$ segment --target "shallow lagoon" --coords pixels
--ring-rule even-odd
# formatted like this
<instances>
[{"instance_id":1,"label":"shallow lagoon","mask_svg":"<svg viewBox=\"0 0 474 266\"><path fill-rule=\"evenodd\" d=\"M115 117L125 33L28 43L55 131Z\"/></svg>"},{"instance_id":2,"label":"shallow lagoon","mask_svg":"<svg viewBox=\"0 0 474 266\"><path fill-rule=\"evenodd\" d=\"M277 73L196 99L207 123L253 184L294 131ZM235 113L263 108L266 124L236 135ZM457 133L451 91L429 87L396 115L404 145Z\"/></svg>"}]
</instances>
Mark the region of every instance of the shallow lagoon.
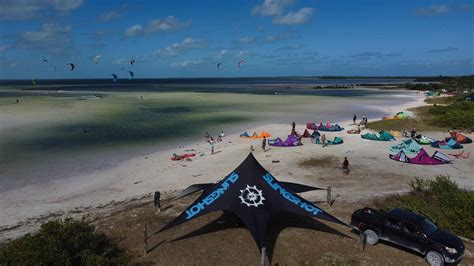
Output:
<instances>
[{"instance_id":1,"label":"shallow lagoon","mask_svg":"<svg viewBox=\"0 0 474 266\"><path fill-rule=\"evenodd\" d=\"M55 91L24 91L13 88L3 89L0 93L0 130L2 137L0 141L0 176L1 188L5 189L57 179L79 172L86 172L116 164L125 159L161 149L173 147L202 137L205 132L216 134L222 130L229 133L261 123L290 123L294 120L302 124L309 120L320 121L350 120L354 112L361 116L364 112L370 118L380 117L384 112L366 106L403 103L409 98L393 96L410 93L398 91L394 92L367 90L332 91L332 96L324 96L308 94L302 89L303 93L278 95L260 92L261 88L253 93L211 92L165 92ZM91 95L100 95L100 98L84 99ZM314 89L305 89L313 93Z\"/></svg>"}]
</instances>

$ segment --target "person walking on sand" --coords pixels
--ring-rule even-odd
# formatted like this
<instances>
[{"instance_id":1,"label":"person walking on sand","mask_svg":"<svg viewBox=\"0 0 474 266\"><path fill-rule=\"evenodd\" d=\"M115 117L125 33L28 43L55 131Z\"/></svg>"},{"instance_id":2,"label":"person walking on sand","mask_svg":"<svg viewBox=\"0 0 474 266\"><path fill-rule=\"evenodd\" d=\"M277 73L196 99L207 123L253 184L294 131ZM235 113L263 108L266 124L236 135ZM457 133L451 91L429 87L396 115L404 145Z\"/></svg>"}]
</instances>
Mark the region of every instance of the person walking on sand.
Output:
<instances>
[{"instance_id":1,"label":"person walking on sand","mask_svg":"<svg viewBox=\"0 0 474 266\"><path fill-rule=\"evenodd\" d=\"M326 138L325 134L322 134L321 139L321 140L323 147L326 147L327 145Z\"/></svg>"},{"instance_id":2,"label":"person walking on sand","mask_svg":"<svg viewBox=\"0 0 474 266\"><path fill-rule=\"evenodd\" d=\"M356 120L357 118L356 114L354 114L353 119L353 124L355 125L356 124Z\"/></svg>"},{"instance_id":3,"label":"person walking on sand","mask_svg":"<svg viewBox=\"0 0 474 266\"><path fill-rule=\"evenodd\" d=\"M296 124L294 120L292 123L292 132L295 132L295 128Z\"/></svg>"},{"instance_id":4,"label":"person walking on sand","mask_svg":"<svg viewBox=\"0 0 474 266\"><path fill-rule=\"evenodd\" d=\"M349 168L349 162L346 156L344 159L344 161L342 165L343 173L346 175L348 175L350 171Z\"/></svg>"},{"instance_id":5,"label":"person walking on sand","mask_svg":"<svg viewBox=\"0 0 474 266\"><path fill-rule=\"evenodd\" d=\"M154 205L156 209L157 207L157 211L160 212L161 210L161 204L160 199L161 195L159 191L156 191L154 195Z\"/></svg>"},{"instance_id":6,"label":"person walking on sand","mask_svg":"<svg viewBox=\"0 0 474 266\"><path fill-rule=\"evenodd\" d=\"M225 136L223 131L222 130L220 134L221 138L225 138L223 137Z\"/></svg>"},{"instance_id":7,"label":"person walking on sand","mask_svg":"<svg viewBox=\"0 0 474 266\"><path fill-rule=\"evenodd\" d=\"M266 141L267 143L265 135L262 141L262 148L265 153L266 151Z\"/></svg>"}]
</instances>

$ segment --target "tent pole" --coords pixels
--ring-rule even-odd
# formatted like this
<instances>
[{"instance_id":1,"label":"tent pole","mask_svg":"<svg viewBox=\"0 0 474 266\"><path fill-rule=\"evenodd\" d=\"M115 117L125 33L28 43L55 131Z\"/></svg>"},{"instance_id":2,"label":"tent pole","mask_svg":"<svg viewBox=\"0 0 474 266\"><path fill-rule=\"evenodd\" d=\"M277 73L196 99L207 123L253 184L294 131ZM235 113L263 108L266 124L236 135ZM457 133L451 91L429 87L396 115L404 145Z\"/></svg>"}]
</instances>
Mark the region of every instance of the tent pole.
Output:
<instances>
[{"instance_id":1,"label":"tent pole","mask_svg":"<svg viewBox=\"0 0 474 266\"><path fill-rule=\"evenodd\" d=\"M147 230L148 232L147 224L145 224L144 231L143 230L144 234L144 255L147 255L148 251L148 245Z\"/></svg>"},{"instance_id":2,"label":"tent pole","mask_svg":"<svg viewBox=\"0 0 474 266\"><path fill-rule=\"evenodd\" d=\"M260 266L264 266L265 264L266 248L264 247L262 247L261 251Z\"/></svg>"},{"instance_id":3,"label":"tent pole","mask_svg":"<svg viewBox=\"0 0 474 266\"><path fill-rule=\"evenodd\" d=\"M327 204L330 208L331 207L331 203L332 199L331 194L331 186L328 186L327 189Z\"/></svg>"}]
</instances>

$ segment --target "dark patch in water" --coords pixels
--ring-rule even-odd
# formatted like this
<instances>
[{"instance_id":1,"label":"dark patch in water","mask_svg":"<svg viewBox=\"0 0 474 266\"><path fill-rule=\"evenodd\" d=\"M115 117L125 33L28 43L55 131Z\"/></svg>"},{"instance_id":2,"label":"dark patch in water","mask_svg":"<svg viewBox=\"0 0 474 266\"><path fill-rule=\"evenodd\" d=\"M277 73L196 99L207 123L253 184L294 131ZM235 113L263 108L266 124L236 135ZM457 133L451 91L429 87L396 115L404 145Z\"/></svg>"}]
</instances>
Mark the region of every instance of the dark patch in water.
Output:
<instances>
[{"instance_id":1,"label":"dark patch in water","mask_svg":"<svg viewBox=\"0 0 474 266\"><path fill-rule=\"evenodd\" d=\"M29 91L1 91L0 89L0 98L11 98L32 97L56 97L61 98L59 97L70 98L74 98L74 97L78 98L82 96L91 96L89 95L85 95L82 93L73 93L69 92L65 93L58 93L54 92L50 93L39 92ZM92 95L99 97L106 97L106 95L104 94L99 93L95 93Z\"/></svg>"},{"instance_id":2,"label":"dark patch in water","mask_svg":"<svg viewBox=\"0 0 474 266\"><path fill-rule=\"evenodd\" d=\"M177 106L175 107L171 107L153 108L142 108L139 110L148 111L154 113L167 114L171 114L186 113L194 111L190 108L185 106Z\"/></svg>"}]
</instances>

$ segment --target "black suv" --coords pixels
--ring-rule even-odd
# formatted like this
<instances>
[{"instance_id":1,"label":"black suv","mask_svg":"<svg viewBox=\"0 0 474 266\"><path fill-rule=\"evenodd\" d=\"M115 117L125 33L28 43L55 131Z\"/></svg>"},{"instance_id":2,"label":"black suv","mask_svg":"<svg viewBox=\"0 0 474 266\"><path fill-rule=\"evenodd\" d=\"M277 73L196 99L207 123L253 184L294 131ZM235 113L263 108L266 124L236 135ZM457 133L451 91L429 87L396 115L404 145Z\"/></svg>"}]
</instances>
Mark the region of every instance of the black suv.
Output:
<instances>
[{"instance_id":1,"label":"black suv","mask_svg":"<svg viewBox=\"0 0 474 266\"><path fill-rule=\"evenodd\" d=\"M388 241L400 246L407 248L424 255L427 262L431 265L444 265L444 263L457 263L462 259L465 249L464 244L460 238L453 234L438 228L434 223L424 216L408 211L400 209L394 209L388 212L380 211L369 208L365 208L355 211L352 215L351 222L351 226L360 232L364 242L370 245L374 245L380 240Z\"/></svg>"}]
</instances>

